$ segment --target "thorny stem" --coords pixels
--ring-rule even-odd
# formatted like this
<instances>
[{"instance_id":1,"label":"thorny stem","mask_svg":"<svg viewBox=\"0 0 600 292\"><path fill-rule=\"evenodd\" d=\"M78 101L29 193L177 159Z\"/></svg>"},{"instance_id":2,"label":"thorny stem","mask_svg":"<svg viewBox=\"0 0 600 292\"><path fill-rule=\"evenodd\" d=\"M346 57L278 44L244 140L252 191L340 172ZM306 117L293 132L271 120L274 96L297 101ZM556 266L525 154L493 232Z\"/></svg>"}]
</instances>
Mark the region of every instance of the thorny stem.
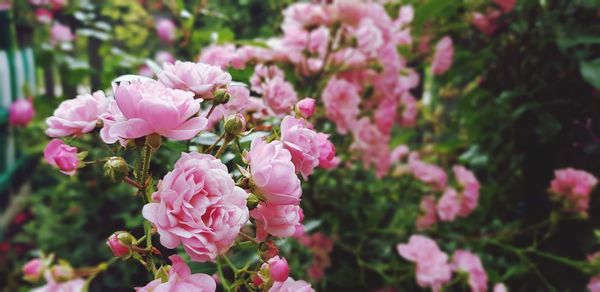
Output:
<instances>
[{"instance_id":1,"label":"thorny stem","mask_svg":"<svg viewBox=\"0 0 600 292\"><path fill-rule=\"evenodd\" d=\"M219 142L225 137L226 133L223 133L216 142L211 145L210 147L206 149L205 154L208 153L210 153Z\"/></svg>"},{"instance_id":2,"label":"thorny stem","mask_svg":"<svg viewBox=\"0 0 600 292\"><path fill-rule=\"evenodd\" d=\"M125 182L135 187L139 190L143 189L143 186L139 184L139 183L128 176L127 176L122 180Z\"/></svg>"},{"instance_id":3,"label":"thorny stem","mask_svg":"<svg viewBox=\"0 0 600 292\"><path fill-rule=\"evenodd\" d=\"M215 155L216 158L219 158L223 153L227 147L229 143L231 140L231 138L227 137L225 137L225 139L223 143Z\"/></svg>"}]
</instances>

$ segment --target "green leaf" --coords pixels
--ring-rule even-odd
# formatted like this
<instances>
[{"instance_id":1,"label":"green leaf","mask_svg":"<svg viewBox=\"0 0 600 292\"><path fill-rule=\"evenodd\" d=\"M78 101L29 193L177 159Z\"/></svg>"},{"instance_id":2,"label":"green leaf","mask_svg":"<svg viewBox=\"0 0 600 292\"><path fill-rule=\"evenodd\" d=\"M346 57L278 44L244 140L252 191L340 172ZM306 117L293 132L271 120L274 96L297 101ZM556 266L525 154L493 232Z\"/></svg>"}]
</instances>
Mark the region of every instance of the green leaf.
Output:
<instances>
[{"instance_id":1,"label":"green leaf","mask_svg":"<svg viewBox=\"0 0 600 292\"><path fill-rule=\"evenodd\" d=\"M600 58L591 61L585 62L585 61L580 63L580 71L584 79L596 88L600 88Z\"/></svg>"}]
</instances>

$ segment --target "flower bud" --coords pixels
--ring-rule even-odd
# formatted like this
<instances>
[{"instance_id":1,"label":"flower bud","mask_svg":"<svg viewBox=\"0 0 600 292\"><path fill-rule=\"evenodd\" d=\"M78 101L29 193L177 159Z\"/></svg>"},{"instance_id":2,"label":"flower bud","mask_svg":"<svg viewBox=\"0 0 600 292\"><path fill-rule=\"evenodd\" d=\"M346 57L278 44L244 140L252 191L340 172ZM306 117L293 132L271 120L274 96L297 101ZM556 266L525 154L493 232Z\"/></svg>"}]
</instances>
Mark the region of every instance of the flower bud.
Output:
<instances>
[{"instance_id":1,"label":"flower bud","mask_svg":"<svg viewBox=\"0 0 600 292\"><path fill-rule=\"evenodd\" d=\"M37 258L29 261L23 266L22 271L24 275L25 280L30 282L34 282L38 281L43 273L44 267L43 261L41 259Z\"/></svg>"},{"instance_id":2,"label":"flower bud","mask_svg":"<svg viewBox=\"0 0 600 292\"><path fill-rule=\"evenodd\" d=\"M157 150L160 147L162 138L159 134L153 133L155 134L151 134L146 137L146 142L153 150Z\"/></svg>"},{"instance_id":3,"label":"flower bud","mask_svg":"<svg viewBox=\"0 0 600 292\"><path fill-rule=\"evenodd\" d=\"M303 99L296 104L296 110L299 115L305 118L309 118L313 115L315 111L315 107L316 103L315 99L307 97Z\"/></svg>"},{"instance_id":4,"label":"flower bud","mask_svg":"<svg viewBox=\"0 0 600 292\"><path fill-rule=\"evenodd\" d=\"M115 157L110 157L104 165L104 175L111 179L114 182L118 182L122 180L128 174L129 170L126 161L122 157L114 156Z\"/></svg>"},{"instance_id":5,"label":"flower bud","mask_svg":"<svg viewBox=\"0 0 600 292\"><path fill-rule=\"evenodd\" d=\"M55 265L50 269L51 275L54 280L58 282L63 282L72 279L74 276L74 271L72 267L67 263L62 263L58 265Z\"/></svg>"},{"instance_id":6,"label":"flower bud","mask_svg":"<svg viewBox=\"0 0 600 292\"><path fill-rule=\"evenodd\" d=\"M10 105L9 110L9 124L15 126L19 126L23 127L28 125L35 116L35 112L32 101L28 99L19 99Z\"/></svg>"},{"instance_id":7,"label":"flower bud","mask_svg":"<svg viewBox=\"0 0 600 292\"><path fill-rule=\"evenodd\" d=\"M218 105L227 103L230 100L231 96L227 91L226 89L222 88L221 89L217 89L214 93L214 103Z\"/></svg>"},{"instance_id":8,"label":"flower bud","mask_svg":"<svg viewBox=\"0 0 600 292\"><path fill-rule=\"evenodd\" d=\"M286 280L288 278L289 274L289 268L287 260L285 258L281 258L278 256L276 256L267 261L271 279L278 282L282 282Z\"/></svg>"},{"instance_id":9,"label":"flower bud","mask_svg":"<svg viewBox=\"0 0 600 292\"><path fill-rule=\"evenodd\" d=\"M244 116L242 114L238 113L227 118L224 124L224 129L226 133L233 136L237 136L241 134L241 133L245 131L246 123Z\"/></svg>"},{"instance_id":10,"label":"flower bud","mask_svg":"<svg viewBox=\"0 0 600 292\"><path fill-rule=\"evenodd\" d=\"M106 242L114 256L119 257L125 257L129 255L131 251L130 247L135 243L135 239L130 233L123 231L117 231L110 236Z\"/></svg>"},{"instance_id":11,"label":"flower bud","mask_svg":"<svg viewBox=\"0 0 600 292\"><path fill-rule=\"evenodd\" d=\"M164 282L168 282L169 276L169 272L171 268L171 266L169 265L164 265L166 266L161 266L157 271L155 277L155 279L161 279L161 282L166 283Z\"/></svg>"},{"instance_id":12,"label":"flower bud","mask_svg":"<svg viewBox=\"0 0 600 292\"><path fill-rule=\"evenodd\" d=\"M248 195L247 202L247 206L249 210L255 209L258 204L259 204L260 200L257 196L251 193Z\"/></svg>"}]
</instances>

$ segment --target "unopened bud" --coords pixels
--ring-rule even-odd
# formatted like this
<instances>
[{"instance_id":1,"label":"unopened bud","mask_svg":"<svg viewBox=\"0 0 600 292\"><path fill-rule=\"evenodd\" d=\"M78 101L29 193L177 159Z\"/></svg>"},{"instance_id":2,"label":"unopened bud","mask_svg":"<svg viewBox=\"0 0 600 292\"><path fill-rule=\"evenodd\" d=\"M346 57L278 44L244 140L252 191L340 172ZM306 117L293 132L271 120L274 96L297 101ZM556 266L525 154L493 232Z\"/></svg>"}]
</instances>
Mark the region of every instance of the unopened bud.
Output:
<instances>
[{"instance_id":1,"label":"unopened bud","mask_svg":"<svg viewBox=\"0 0 600 292\"><path fill-rule=\"evenodd\" d=\"M219 88L221 89L217 89L214 93L214 103L217 104L223 104L227 103L230 99L231 97L227 90L223 88Z\"/></svg>"},{"instance_id":2,"label":"unopened bud","mask_svg":"<svg viewBox=\"0 0 600 292\"><path fill-rule=\"evenodd\" d=\"M117 231L110 236L106 242L114 256L119 257L124 257L129 256L131 251L131 247L135 243L135 239L129 232L123 231Z\"/></svg>"},{"instance_id":3,"label":"unopened bud","mask_svg":"<svg viewBox=\"0 0 600 292\"><path fill-rule=\"evenodd\" d=\"M53 266L50 270L52 278L56 281L58 282L62 282L67 281L73 278L74 276L74 272L73 268L69 265L65 263L64 263L57 265Z\"/></svg>"},{"instance_id":4,"label":"unopened bud","mask_svg":"<svg viewBox=\"0 0 600 292\"><path fill-rule=\"evenodd\" d=\"M155 134L151 134L146 137L146 142L153 150L157 150L160 147L162 138L159 134L153 133Z\"/></svg>"},{"instance_id":5,"label":"unopened bud","mask_svg":"<svg viewBox=\"0 0 600 292\"><path fill-rule=\"evenodd\" d=\"M244 116L242 114L238 113L229 117L225 120L224 127L225 132L228 134L233 136L237 136L241 134L241 133L245 131L246 123Z\"/></svg>"},{"instance_id":6,"label":"unopened bud","mask_svg":"<svg viewBox=\"0 0 600 292\"><path fill-rule=\"evenodd\" d=\"M316 102L315 99L307 97L303 99L296 104L296 112L301 116L305 118L309 118L310 117L314 114L315 110L315 106Z\"/></svg>"},{"instance_id":7,"label":"unopened bud","mask_svg":"<svg viewBox=\"0 0 600 292\"><path fill-rule=\"evenodd\" d=\"M43 273L44 269L44 264L42 260L38 258L29 261L23 266L22 270L24 277L25 280L30 282L34 282L38 281L41 277Z\"/></svg>"},{"instance_id":8,"label":"unopened bud","mask_svg":"<svg viewBox=\"0 0 600 292\"><path fill-rule=\"evenodd\" d=\"M249 210L256 208L260 201L258 197L255 195L251 193L248 195L247 202L247 206Z\"/></svg>"},{"instance_id":9,"label":"unopened bud","mask_svg":"<svg viewBox=\"0 0 600 292\"><path fill-rule=\"evenodd\" d=\"M110 157L104 165L104 175L111 179L114 182L118 182L122 180L128 174L129 170L126 161L122 157L114 156L115 157Z\"/></svg>"},{"instance_id":10,"label":"unopened bud","mask_svg":"<svg viewBox=\"0 0 600 292\"><path fill-rule=\"evenodd\" d=\"M267 263L269 271L270 277L273 281L282 282L286 280L288 278L289 274L289 268L287 260L285 258L281 258L278 256L274 256L273 258L269 259Z\"/></svg>"},{"instance_id":11,"label":"unopened bud","mask_svg":"<svg viewBox=\"0 0 600 292\"><path fill-rule=\"evenodd\" d=\"M171 268L170 264L165 266L161 266L157 271L155 277L155 279L161 279L161 282L165 283L168 282L169 278L169 272Z\"/></svg>"}]
</instances>

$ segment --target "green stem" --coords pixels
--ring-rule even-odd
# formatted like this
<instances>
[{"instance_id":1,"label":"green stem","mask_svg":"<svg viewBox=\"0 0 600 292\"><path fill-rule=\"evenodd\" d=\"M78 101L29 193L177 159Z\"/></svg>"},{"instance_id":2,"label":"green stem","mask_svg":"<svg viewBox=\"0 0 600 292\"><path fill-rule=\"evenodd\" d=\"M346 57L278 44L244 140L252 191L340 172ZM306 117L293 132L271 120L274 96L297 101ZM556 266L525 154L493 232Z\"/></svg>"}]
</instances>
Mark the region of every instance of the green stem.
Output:
<instances>
[{"instance_id":1,"label":"green stem","mask_svg":"<svg viewBox=\"0 0 600 292\"><path fill-rule=\"evenodd\" d=\"M220 258L218 258L217 261L217 272L218 270L219 279L225 290L225 291L229 291L231 290L231 286L230 285L224 276L224 275Z\"/></svg>"},{"instance_id":2,"label":"green stem","mask_svg":"<svg viewBox=\"0 0 600 292\"><path fill-rule=\"evenodd\" d=\"M579 270L585 273L586 272L582 265L579 262L571 260L567 258L543 252L533 249L528 249L525 251L554 261L555 261L574 268Z\"/></svg>"},{"instance_id":3,"label":"green stem","mask_svg":"<svg viewBox=\"0 0 600 292\"><path fill-rule=\"evenodd\" d=\"M118 259L118 257L114 257L109 260L105 262L100 263L97 267L97 271L92 274L87 278L83 288L82 289L83 292L87 292L91 283L95 278L99 274L107 269L113 263Z\"/></svg>"},{"instance_id":4,"label":"green stem","mask_svg":"<svg viewBox=\"0 0 600 292\"><path fill-rule=\"evenodd\" d=\"M216 158L219 158L223 153L227 147L229 143L231 140L230 138L226 137L224 141L222 146L220 147L215 155Z\"/></svg>"},{"instance_id":5,"label":"green stem","mask_svg":"<svg viewBox=\"0 0 600 292\"><path fill-rule=\"evenodd\" d=\"M208 147L204 153L207 154L205 153L210 153L219 142L224 138L226 133L223 133L215 143L213 143L209 148Z\"/></svg>"}]
</instances>

